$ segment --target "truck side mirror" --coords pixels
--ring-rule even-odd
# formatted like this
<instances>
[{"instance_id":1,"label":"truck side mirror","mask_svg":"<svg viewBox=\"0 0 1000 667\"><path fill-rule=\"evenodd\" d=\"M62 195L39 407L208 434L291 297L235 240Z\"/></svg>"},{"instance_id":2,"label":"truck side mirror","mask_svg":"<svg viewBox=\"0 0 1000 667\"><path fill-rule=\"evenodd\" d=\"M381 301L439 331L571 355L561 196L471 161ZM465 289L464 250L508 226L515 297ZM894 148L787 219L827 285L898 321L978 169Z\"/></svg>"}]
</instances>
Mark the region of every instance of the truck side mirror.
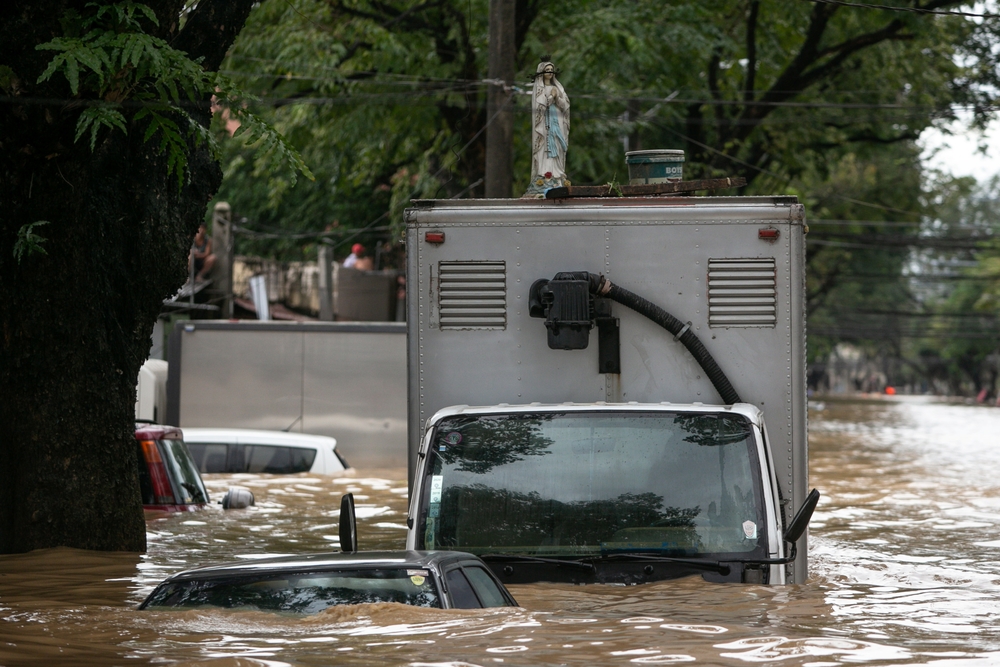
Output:
<instances>
[{"instance_id":1,"label":"truck side mirror","mask_svg":"<svg viewBox=\"0 0 1000 667\"><path fill-rule=\"evenodd\" d=\"M341 550L346 553L353 553L357 551L357 532L354 497L352 493L348 493L342 497L339 521L339 534Z\"/></svg>"},{"instance_id":2,"label":"truck side mirror","mask_svg":"<svg viewBox=\"0 0 1000 667\"><path fill-rule=\"evenodd\" d=\"M784 540L791 543L797 542L804 532L816 507L821 494L815 487L809 494L785 531L784 536Z\"/></svg>"}]
</instances>

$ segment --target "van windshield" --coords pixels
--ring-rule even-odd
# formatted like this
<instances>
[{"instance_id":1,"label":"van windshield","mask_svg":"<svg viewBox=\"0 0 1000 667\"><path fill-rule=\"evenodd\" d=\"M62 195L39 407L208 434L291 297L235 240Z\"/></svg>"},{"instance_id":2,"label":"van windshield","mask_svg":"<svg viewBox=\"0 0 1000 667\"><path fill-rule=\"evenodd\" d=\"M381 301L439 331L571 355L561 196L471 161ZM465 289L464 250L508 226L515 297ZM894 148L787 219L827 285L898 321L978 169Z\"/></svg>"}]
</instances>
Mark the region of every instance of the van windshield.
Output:
<instances>
[{"instance_id":1,"label":"van windshield","mask_svg":"<svg viewBox=\"0 0 1000 667\"><path fill-rule=\"evenodd\" d=\"M429 473L423 485L421 538L425 549L458 549L479 554L500 553L577 557L634 552L652 552L669 556L736 554L762 556L767 548L759 462L752 427L745 417L730 413L569 413L464 415L442 419L432 436Z\"/></svg>"}]
</instances>

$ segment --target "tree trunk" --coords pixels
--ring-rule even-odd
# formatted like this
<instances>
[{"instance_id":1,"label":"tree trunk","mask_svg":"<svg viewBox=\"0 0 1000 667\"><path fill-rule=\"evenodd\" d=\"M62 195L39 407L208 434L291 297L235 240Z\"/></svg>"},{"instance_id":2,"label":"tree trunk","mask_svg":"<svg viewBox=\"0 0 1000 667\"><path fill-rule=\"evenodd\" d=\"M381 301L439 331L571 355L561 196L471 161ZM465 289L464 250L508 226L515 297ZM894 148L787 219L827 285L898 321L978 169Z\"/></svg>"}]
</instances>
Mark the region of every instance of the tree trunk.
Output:
<instances>
[{"instance_id":1,"label":"tree trunk","mask_svg":"<svg viewBox=\"0 0 1000 667\"><path fill-rule=\"evenodd\" d=\"M190 183L180 190L153 142L143 143L142 127L130 127L129 135L103 130L93 152L87 140L73 141L79 111L63 79L39 87L35 82L52 54L33 47L61 33L59 19L69 4L62 2L16 2L0 10L0 63L10 68L0 109L0 398L0 554L57 546L132 551L145 550L145 528L138 483L134 417L137 374L149 352L151 332L163 301L185 281L188 250L207 203L221 182L221 171L204 146L189 153ZM197 9L230 21L230 43L250 10L246 2L205 0ZM34 227L45 253L24 253L18 262L14 255L19 229L38 220L49 224ZM168 38L177 23L160 20ZM180 2L171 4L166 16L179 16ZM223 44L215 42L206 54L209 60ZM240 8L242 19L219 9ZM188 25L205 28L192 14Z\"/></svg>"},{"instance_id":2,"label":"tree trunk","mask_svg":"<svg viewBox=\"0 0 1000 667\"><path fill-rule=\"evenodd\" d=\"M515 73L515 0L490 0L489 31L489 62L488 75L492 81L503 80L504 86L492 82L488 90L485 180L485 198L506 198L511 196L513 183L513 104L514 94L508 87L513 84Z\"/></svg>"}]
</instances>

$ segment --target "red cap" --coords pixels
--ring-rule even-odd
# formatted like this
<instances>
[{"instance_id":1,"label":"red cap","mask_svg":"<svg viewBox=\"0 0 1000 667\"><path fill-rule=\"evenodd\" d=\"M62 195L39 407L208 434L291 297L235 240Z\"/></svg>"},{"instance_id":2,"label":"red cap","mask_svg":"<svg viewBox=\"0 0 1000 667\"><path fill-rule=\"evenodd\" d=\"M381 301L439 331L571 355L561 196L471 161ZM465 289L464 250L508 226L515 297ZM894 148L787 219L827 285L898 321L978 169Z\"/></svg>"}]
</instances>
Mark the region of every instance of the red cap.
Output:
<instances>
[{"instance_id":1,"label":"red cap","mask_svg":"<svg viewBox=\"0 0 1000 667\"><path fill-rule=\"evenodd\" d=\"M357 243L352 246L352 253L356 255L360 253L364 250L364 246L359 243Z\"/></svg>"}]
</instances>

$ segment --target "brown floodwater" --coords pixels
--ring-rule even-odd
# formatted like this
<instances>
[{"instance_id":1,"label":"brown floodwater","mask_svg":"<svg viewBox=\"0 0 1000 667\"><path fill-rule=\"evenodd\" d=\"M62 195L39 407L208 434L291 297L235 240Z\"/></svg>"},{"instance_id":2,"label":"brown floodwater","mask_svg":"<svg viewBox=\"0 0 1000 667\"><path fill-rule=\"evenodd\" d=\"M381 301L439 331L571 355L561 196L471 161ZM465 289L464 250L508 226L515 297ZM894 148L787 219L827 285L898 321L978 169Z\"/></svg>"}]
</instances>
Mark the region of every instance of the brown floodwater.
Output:
<instances>
[{"instance_id":1,"label":"brown floodwater","mask_svg":"<svg viewBox=\"0 0 1000 667\"><path fill-rule=\"evenodd\" d=\"M824 492L811 526L810 577L805 585L772 587L706 583L699 577L634 586L534 584L510 587L522 608L485 611L442 611L391 605L343 607L306 617L214 610L139 612L134 609L163 577L193 566L269 556L336 549L339 499L348 490L356 495L361 549L403 547L407 493L404 470L363 470L350 477L234 475L206 475L206 483L216 499L233 483L251 488L258 499L256 508L225 512L217 505L195 513L147 515L148 554L109 554L63 549L0 557L0 665L106 665L159 663L251 667L294 665L633 665L695 662L714 665L773 664L821 667L848 664L992 665L1000 663L1000 409L941 404L915 399L895 401L828 401L810 410L811 484Z\"/></svg>"}]
</instances>

